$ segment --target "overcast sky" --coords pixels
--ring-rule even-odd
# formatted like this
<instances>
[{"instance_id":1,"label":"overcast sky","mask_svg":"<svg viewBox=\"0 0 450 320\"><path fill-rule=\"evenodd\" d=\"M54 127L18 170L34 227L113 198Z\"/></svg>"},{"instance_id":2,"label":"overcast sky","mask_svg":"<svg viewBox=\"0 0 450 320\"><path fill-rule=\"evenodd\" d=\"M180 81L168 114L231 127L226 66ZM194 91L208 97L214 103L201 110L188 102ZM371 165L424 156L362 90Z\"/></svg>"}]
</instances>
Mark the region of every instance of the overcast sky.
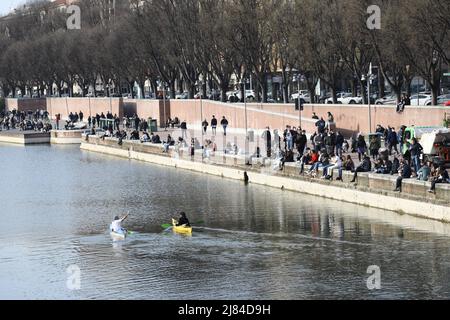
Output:
<instances>
[{"instance_id":1,"label":"overcast sky","mask_svg":"<svg viewBox=\"0 0 450 320\"><path fill-rule=\"evenodd\" d=\"M26 0L0 0L0 14L3 15L9 13L9 11L17 6L26 2Z\"/></svg>"}]
</instances>

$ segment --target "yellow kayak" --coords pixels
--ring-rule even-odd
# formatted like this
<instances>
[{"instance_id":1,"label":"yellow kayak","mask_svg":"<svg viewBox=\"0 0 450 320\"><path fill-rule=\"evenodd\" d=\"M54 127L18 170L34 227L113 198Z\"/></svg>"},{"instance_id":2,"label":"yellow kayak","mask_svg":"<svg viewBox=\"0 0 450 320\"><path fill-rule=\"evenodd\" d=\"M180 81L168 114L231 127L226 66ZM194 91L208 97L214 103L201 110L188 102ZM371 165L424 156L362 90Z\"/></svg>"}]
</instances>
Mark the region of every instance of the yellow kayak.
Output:
<instances>
[{"instance_id":1,"label":"yellow kayak","mask_svg":"<svg viewBox=\"0 0 450 320\"><path fill-rule=\"evenodd\" d=\"M174 219L172 219L173 229L173 231L182 234L192 234L192 227L181 226L177 226L177 221Z\"/></svg>"}]
</instances>

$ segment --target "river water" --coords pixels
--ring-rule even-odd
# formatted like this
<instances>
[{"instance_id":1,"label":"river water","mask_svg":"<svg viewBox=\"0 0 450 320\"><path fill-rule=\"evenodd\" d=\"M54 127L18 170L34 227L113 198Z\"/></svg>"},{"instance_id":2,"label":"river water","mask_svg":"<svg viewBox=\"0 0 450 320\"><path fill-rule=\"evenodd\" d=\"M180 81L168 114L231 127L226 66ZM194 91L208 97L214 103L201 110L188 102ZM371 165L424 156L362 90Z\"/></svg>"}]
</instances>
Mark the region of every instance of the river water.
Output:
<instances>
[{"instance_id":1,"label":"river water","mask_svg":"<svg viewBox=\"0 0 450 320\"><path fill-rule=\"evenodd\" d=\"M245 186L240 182L80 151L78 147L43 146L27 147L0 145L0 299L432 299L450 298L450 225L350 204L255 185ZM160 225L166 223L180 210L184 210L195 225L193 235L189 237L163 231ZM128 212L131 216L124 225L135 232L124 241L112 241L107 229L113 217ZM380 284L382 289L368 290L367 279L372 284ZM367 272L371 265L370 271L379 269L381 274Z\"/></svg>"}]
</instances>

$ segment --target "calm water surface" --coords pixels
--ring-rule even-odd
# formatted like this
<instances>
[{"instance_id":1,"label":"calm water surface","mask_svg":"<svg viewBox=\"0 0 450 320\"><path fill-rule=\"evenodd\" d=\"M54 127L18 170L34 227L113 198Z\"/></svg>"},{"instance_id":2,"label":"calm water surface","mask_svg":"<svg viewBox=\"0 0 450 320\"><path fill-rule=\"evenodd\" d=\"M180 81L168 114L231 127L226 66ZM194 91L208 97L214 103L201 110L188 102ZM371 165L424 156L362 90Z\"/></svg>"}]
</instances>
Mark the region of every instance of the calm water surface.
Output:
<instances>
[{"instance_id":1,"label":"calm water surface","mask_svg":"<svg viewBox=\"0 0 450 320\"><path fill-rule=\"evenodd\" d=\"M0 299L322 299L450 299L450 225L399 215L389 212L253 185L246 187L240 182L84 152L75 147L19 147L0 144ZM195 225L193 237L188 237L162 232L161 224L168 223L175 211L185 210ZM129 212L131 216L125 225L136 233L123 242L114 242L106 231L113 216ZM367 268L374 264L381 268L382 290L367 290ZM81 289L74 291L67 289L67 267L77 265L81 272Z\"/></svg>"}]
</instances>

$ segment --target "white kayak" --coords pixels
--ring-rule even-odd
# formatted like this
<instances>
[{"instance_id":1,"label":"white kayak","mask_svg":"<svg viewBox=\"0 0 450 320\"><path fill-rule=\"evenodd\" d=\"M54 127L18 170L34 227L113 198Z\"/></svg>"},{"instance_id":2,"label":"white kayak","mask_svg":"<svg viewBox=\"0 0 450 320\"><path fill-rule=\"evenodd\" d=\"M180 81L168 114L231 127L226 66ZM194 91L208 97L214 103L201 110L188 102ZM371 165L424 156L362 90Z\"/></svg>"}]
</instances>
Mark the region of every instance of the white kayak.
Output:
<instances>
[{"instance_id":1,"label":"white kayak","mask_svg":"<svg viewBox=\"0 0 450 320\"><path fill-rule=\"evenodd\" d=\"M113 239L124 240L126 239L127 235L127 233L120 233L112 231L111 230L110 234Z\"/></svg>"},{"instance_id":2,"label":"white kayak","mask_svg":"<svg viewBox=\"0 0 450 320\"><path fill-rule=\"evenodd\" d=\"M128 231L126 229L122 229L120 232L112 231L113 230L111 226L110 228L110 234L113 239L122 240L126 239L127 235L128 235Z\"/></svg>"}]
</instances>

